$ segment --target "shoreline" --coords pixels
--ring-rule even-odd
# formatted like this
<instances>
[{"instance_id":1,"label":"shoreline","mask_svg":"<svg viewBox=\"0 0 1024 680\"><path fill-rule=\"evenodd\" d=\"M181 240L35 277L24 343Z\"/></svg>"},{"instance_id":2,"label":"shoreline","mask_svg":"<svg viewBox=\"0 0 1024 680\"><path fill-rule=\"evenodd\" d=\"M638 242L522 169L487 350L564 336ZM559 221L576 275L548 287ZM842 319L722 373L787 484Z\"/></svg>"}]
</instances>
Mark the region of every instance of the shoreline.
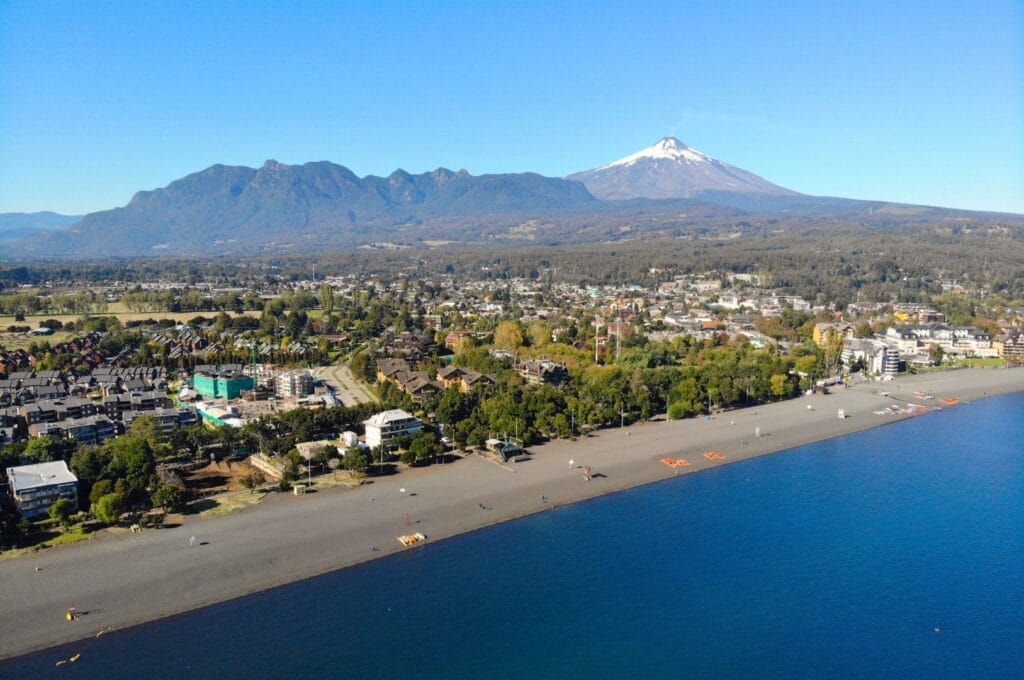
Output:
<instances>
[{"instance_id":1,"label":"shoreline","mask_svg":"<svg viewBox=\"0 0 1024 680\"><path fill-rule=\"evenodd\" d=\"M889 383L866 383L834 392L719 413L714 418L640 423L627 428L603 430L575 441L559 440L532 448L532 461L503 466L472 454L451 464L412 469L356 488L327 490L301 497L274 493L246 511L210 519L189 517L181 527L107 536L0 563L0 660L156 620L328 573L407 550L395 540L401 534L423 532L429 544L492 525L615 492L889 424L912 416L874 414L888 405L913 403L945 408L938 399L955 396L965 402L1024 390L1024 368L959 370L899 378ZM69 624L63 617L70 600L86 615ZM671 469L658 460L663 457L686 458L690 466ZM933 401L913 397L918 390L934 392ZM723 460L704 458L709 450L723 453ZM581 466L592 467L595 475L587 482ZM187 546L191 534L203 545ZM848 418L839 420L836 410L845 409Z\"/></svg>"}]
</instances>

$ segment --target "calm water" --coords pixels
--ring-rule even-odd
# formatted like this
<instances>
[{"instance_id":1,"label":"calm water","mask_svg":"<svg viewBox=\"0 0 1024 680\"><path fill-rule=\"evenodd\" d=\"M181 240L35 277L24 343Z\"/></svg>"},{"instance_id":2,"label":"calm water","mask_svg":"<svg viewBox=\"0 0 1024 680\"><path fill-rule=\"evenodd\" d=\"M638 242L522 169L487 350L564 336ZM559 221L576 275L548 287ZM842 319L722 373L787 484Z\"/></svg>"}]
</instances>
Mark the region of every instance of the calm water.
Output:
<instances>
[{"instance_id":1,"label":"calm water","mask_svg":"<svg viewBox=\"0 0 1024 680\"><path fill-rule=\"evenodd\" d=\"M1024 678L1024 394L967 405L896 425L598 499L427 546L402 555L142 627L0 664L0 676L26 678L43 675L123 677L322 677L549 678L592 677ZM55 660L82 652L77 665L54 669Z\"/></svg>"}]
</instances>

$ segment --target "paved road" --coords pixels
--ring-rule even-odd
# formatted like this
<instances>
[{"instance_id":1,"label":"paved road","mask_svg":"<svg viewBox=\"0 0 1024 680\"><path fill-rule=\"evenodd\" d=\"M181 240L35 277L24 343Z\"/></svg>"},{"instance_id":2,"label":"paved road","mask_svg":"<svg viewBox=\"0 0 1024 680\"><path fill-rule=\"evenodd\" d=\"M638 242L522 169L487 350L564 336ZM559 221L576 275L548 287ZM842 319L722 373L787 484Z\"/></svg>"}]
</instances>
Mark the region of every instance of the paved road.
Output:
<instances>
[{"instance_id":1,"label":"paved road","mask_svg":"<svg viewBox=\"0 0 1024 680\"><path fill-rule=\"evenodd\" d=\"M316 373L334 390L335 394L344 406L352 406L363 403L376 401L356 380L347 366L330 366L317 369Z\"/></svg>"}]
</instances>

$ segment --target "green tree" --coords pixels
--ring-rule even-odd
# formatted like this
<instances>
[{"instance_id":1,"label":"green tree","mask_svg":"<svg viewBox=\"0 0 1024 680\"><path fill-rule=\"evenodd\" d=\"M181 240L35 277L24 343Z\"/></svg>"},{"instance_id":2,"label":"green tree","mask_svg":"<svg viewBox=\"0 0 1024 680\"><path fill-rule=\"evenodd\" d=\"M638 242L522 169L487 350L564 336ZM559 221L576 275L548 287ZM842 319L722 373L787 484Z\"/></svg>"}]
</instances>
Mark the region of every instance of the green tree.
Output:
<instances>
[{"instance_id":1,"label":"green tree","mask_svg":"<svg viewBox=\"0 0 1024 680\"><path fill-rule=\"evenodd\" d=\"M670 420L678 420L688 416L688 410L687 405L681 402L674 402L668 406L667 417Z\"/></svg>"},{"instance_id":2,"label":"green tree","mask_svg":"<svg viewBox=\"0 0 1024 680\"><path fill-rule=\"evenodd\" d=\"M248 489L250 493L254 493L255 489L262 485L266 481L265 476L261 471L258 470L243 477L242 482L244 487Z\"/></svg>"},{"instance_id":3,"label":"green tree","mask_svg":"<svg viewBox=\"0 0 1024 680\"><path fill-rule=\"evenodd\" d=\"M787 375L779 374L774 374L770 380L772 394L777 397L783 397L790 393L791 389L789 384Z\"/></svg>"},{"instance_id":4,"label":"green tree","mask_svg":"<svg viewBox=\"0 0 1024 680\"><path fill-rule=\"evenodd\" d=\"M134 433L108 440L104 445L111 455L111 460L104 475L116 479L124 481L126 490L137 501L150 482L150 478L155 470L155 461L152 449L147 439Z\"/></svg>"},{"instance_id":5,"label":"green tree","mask_svg":"<svg viewBox=\"0 0 1024 680\"><path fill-rule=\"evenodd\" d=\"M101 497L92 507L92 512L95 518L99 521L108 524L112 524L116 522L123 510L124 504L124 499L121 494L111 493Z\"/></svg>"},{"instance_id":6,"label":"green tree","mask_svg":"<svg viewBox=\"0 0 1024 680\"><path fill-rule=\"evenodd\" d=\"M355 447L349 449L342 461L342 466L346 469L358 475L364 474L368 471L370 463L370 454L361 448Z\"/></svg>"},{"instance_id":7,"label":"green tree","mask_svg":"<svg viewBox=\"0 0 1024 680\"><path fill-rule=\"evenodd\" d=\"M330 316L334 309L335 302L333 289L330 284L325 283L320 286L320 303L324 312L324 316Z\"/></svg>"},{"instance_id":8,"label":"green tree","mask_svg":"<svg viewBox=\"0 0 1024 680\"><path fill-rule=\"evenodd\" d=\"M70 525L70 518L75 506L68 498L60 498L51 505L48 511L50 518L59 521L65 529Z\"/></svg>"},{"instance_id":9,"label":"green tree","mask_svg":"<svg viewBox=\"0 0 1024 680\"><path fill-rule=\"evenodd\" d=\"M844 340L841 334L831 329L827 335L824 350L823 364L825 377L830 378L838 374L842 366L842 353L844 344Z\"/></svg>"},{"instance_id":10,"label":"green tree","mask_svg":"<svg viewBox=\"0 0 1024 680\"><path fill-rule=\"evenodd\" d=\"M350 364L350 368L353 374L356 378L368 383L372 384L376 382L376 370L373 361L366 352L358 351L352 358Z\"/></svg>"},{"instance_id":11,"label":"green tree","mask_svg":"<svg viewBox=\"0 0 1024 680\"><path fill-rule=\"evenodd\" d=\"M58 444L52 439L48 437L34 437L27 443L22 456L30 463L36 463L51 462L60 458L60 450Z\"/></svg>"},{"instance_id":12,"label":"green tree","mask_svg":"<svg viewBox=\"0 0 1024 680\"><path fill-rule=\"evenodd\" d=\"M90 503L95 503L103 496L112 493L114 490L114 485L112 481L108 480L99 480L94 483L90 491L89 496Z\"/></svg>"},{"instance_id":13,"label":"green tree","mask_svg":"<svg viewBox=\"0 0 1024 680\"><path fill-rule=\"evenodd\" d=\"M155 453L165 452L170 448L166 445L164 437L157 422L153 417L147 415L143 415L133 419L130 429L131 434L145 439L151 450Z\"/></svg>"},{"instance_id":14,"label":"green tree","mask_svg":"<svg viewBox=\"0 0 1024 680\"><path fill-rule=\"evenodd\" d=\"M184 487L173 484L164 484L158 488L152 497L152 501L155 506L161 507L170 512L181 512L187 507L188 499L188 492Z\"/></svg>"},{"instance_id":15,"label":"green tree","mask_svg":"<svg viewBox=\"0 0 1024 680\"><path fill-rule=\"evenodd\" d=\"M322 467L326 467L330 459L337 455L337 447L330 445L325 445L313 455L312 462L314 462Z\"/></svg>"},{"instance_id":16,"label":"green tree","mask_svg":"<svg viewBox=\"0 0 1024 680\"><path fill-rule=\"evenodd\" d=\"M107 449L95 446L81 446L71 457L70 468L82 484L93 484L100 480L111 460L111 454Z\"/></svg>"}]
</instances>

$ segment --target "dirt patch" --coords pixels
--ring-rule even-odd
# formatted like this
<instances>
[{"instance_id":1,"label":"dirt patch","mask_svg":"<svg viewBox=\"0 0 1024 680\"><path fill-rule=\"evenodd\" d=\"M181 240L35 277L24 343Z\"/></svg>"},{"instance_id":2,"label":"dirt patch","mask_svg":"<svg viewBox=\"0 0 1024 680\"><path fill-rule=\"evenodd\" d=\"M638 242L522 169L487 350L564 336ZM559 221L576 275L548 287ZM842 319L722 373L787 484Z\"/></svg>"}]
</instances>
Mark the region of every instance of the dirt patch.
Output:
<instances>
[{"instance_id":1,"label":"dirt patch","mask_svg":"<svg viewBox=\"0 0 1024 680\"><path fill-rule=\"evenodd\" d=\"M247 476L255 473L258 470L244 461L220 461L195 470L183 476L184 483L190 490L204 495L245 489L242 480Z\"/></svg>"}]
</instances>

